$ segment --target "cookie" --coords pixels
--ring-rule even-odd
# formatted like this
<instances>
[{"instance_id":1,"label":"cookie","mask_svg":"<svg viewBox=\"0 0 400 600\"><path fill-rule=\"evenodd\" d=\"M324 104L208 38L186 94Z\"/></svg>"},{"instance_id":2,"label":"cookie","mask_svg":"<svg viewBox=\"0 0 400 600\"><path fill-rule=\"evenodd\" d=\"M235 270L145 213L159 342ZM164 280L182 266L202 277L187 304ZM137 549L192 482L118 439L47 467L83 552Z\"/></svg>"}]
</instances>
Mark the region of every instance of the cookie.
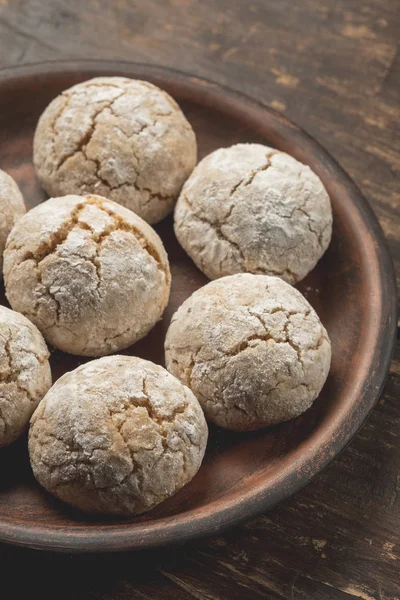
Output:
<instances>
[{"instance_id":1,"label":"cookie","mask_svg":"<svg viewBox=\"0 0 400 600\"><path fill-rule=\"evenodd\" d=\"M28 212L16 225L8 239L4 257L4 275L7 298L14 309L26 315L40 330L48 342L67 353L89 356L101 356L127 347L144 337L160 318L168 301L170 288L170 272L167 256L160 238L148 224L135 214L122 206L98 196L71 196L47 200Z\"/></svg>"},{"instance_id":2,"label":"cookie","mask_svg":"<svg viewBox=\"0 0 400 600\"><path fill-rule=\"evenodd\" d=\"M315 266L330 244L332 225L332 213L329 197L319 177L309 168L283 152L258 144L238 144L229 148L216 150L201 161L185 184L176 205L174 218L176 235L181 245L201 270L211 279L242 272L257 274L276 275L293 284L304 278Z\"/></svg>"},{"instance_id":3,"label":"cookie","mask_svg":"<svg viewBox=\"0 0 400 600\"><path fill-rule=\"evenodd\" d=\"M119 77L98 77L69 88L51 102L39 119L34 138L34 162L39 180L50 196L97 194L104 196L132 210L152 225L163 219L173 208L182 185L195 166L197 158L196 138L192 128L177 104L168 94L151 83Z\"/></svg>"},{"instance_id":4,"label":"cookie","mask_svg":"<svg viewBox=\"0 0 400 600\"><path fill-rule=\"evenodd\" d=\"M147 511L175 493L192 479L200 467L207 443L208 431L202 410L194 395L174 377L161 367L143 359L125 356L113 356L92 361L61 377L43 399L32 418L29 436L29 451L32 468L37 481L56 497L86 512L131 516Z\"/></svg>"},{"instance_id":5,"label":"cookie","mask_svg":"<svg viewBox=\"0 0 400 600\"><path fill-rule=\"evenodd\" d=\"M327 333L315 311L299 291L277 277L249 274L237 274L216 280L199 289L182 304L173 317L165 340L167 369L191 389L201 404L207 418L218 425L233 430L254 430L292 419L307 410L320 393L329 372L331 357L331 346Z\"/></svg>"},{"instance_id":6,"label":"cookie","mask_svg":"<svg viewBox=\"0 0 400 600\"><path fill-rule=\"evenodd\" d=\"M42 336L36 327L24 316L0 305L0 448L13 442L27 429L30 417L40 401L51 386L51 372L48 359L49 352Z\"/></svg>"},{"instance_id":7,"label":"cookie","mask_svg":"<svg viewBox=\"0 0 400 600\"><path fill-rule=\"evenodd\" d=\"M24 200L16 182L5 172L0 169L0 272L2 275L3 265L3 254L7 238L12 228L17 221L26 211Z\"/></svg>"}]
</instances>

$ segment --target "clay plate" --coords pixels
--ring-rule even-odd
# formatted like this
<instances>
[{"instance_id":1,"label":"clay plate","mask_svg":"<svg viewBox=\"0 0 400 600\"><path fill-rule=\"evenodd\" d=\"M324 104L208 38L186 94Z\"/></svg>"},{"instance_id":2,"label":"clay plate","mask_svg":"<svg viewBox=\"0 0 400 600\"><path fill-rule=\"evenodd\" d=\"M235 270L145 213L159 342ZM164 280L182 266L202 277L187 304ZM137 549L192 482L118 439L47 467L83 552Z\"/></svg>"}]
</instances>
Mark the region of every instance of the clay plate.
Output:
<instances>
[{"instance_id":1,"label":"clay plate","mask_svg":"<svg viewBox=\"0 0 400 600\"><path fill-rule=\"evenodd\" d=\"M205 80L158 67L125 63L86 61L50 63L1 71L0 76L0 166L17 180L30 208L46 198L36 179L32 163L32 135L40 113L58 93L76 83L100 75L119 75L149 80L169 92L179 103L196 131L201 157L217 148L239 142L261 142L287 152L311 167L321 178L330 194L334 213L334 228L331 246L314 271L299 286L319 314L331 337L333 348L332 368L326 386L312 408L300 417L286 424L251 434L235 434L211 427L209 445L203 465L194 480L175 496L152 511L130 521L110 521L88 518L53 499L35 483L29 465L25 438L0 453L0 540L14 544L63 551L113 551L156 546L214 533L269 509L307 483L339 453L359 428L379 397L389 367L395 336L395 287L393 270L382 232L371 209L354 184L336 162L307 134L280 114L242 95ZM172 295L163 319L144 340L127 352L163 364L163 341L172 314L189 295L207 281L179 246L173 235L172 220L168 218L156 228L166 246L172 268ZM85 361L53 350L51 360L54 379ZM6 303L3 290L0 301Z\"/></svg>"}]
</instances>

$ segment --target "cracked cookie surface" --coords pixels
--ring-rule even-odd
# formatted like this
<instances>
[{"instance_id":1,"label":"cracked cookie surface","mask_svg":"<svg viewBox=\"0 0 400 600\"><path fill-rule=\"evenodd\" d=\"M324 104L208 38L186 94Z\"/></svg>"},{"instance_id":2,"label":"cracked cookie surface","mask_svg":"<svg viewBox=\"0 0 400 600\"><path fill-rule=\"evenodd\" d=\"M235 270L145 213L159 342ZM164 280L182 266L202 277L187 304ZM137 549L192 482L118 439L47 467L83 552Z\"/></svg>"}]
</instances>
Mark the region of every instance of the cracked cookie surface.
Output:
<instances>
[{"instance_id":1,"label":"cracked cookie surface","mask_svg":"<svg viewBox=\"0 0 400 600\"><path fill-rule=\"evenodd\" d=\"M198 399L208 419L223 427L236 430L254 430L294 418L309 408L322 389L330 368L331 346L327 333L315 311L299 291L277 277L249 274L237 274L213 281L197 291L182 304L173 317L165 340L166 364L169 371L190 388Z\"/></svg>"},{"instance_id":2,"label":"cracked cookie surface","mask_svg":"<svg viewBox=\"0 0 400 600\"><path fill-rule=\"evenodd\" d=\"M242 272L271 275L276 275L293 284L305 277L314 267L330 243L332 227L332 213L329 197L319 177L309 168L283 152L258 144L238 144L231 147L217 150L206 157L199 163L183 187L175 209L174 222L175 232L180 243L198 267L211 279Z\"/></svg>"},{"instance_id":3,"label":"cracked cookie surface","mask_svg":"<svg viewBox=\"0 0 400 600\"><path fill-rule=\"evenodd\" d=\"M50 196L93 193L102 195L134 211L151 224L163 219L172 210L182 185L195 166L197 158L196 138L191 126L177 104L167 93L148 82L119 77L99 77L76 85L68 89L50 103L39 120L34 139L34 162L40 182Z\"/></svg>"},{"instance_id":4,"label":"cracked cookie surface","mask_svg":"<svg viewBox=\"0 0 400 600\"><path fill-rule=\"evenodd\" d=\"M202 409L191 391L160 366L136 357L114 356L92 361L61 377L42 400L31 421L29 436L29 453L34 474L41 485L58 498L84 511L128 516L141 513L150 509L176 492L193 478L201 464L207 443L208 431Z\"/></svg>"},{"instance_id":5,"label":"cracked cookie surface","mask_svg":"<svg viewBox=\"0 0 400 600\"><path fill-rule=\"evenodd\" d=\"M49 352L42 336L36 327L22 315L0 305L0 448L13 442L26 430L30 418L40 401L51 386L51 373L48 360Z\"/></svg>"},{"instance_id":6,"label":"cracked cookie surface","mask_svg":"<svg viewBox=\"0 0 400 600\"><path fill-rule=\"evenodd\" d=\"M61 350L77 355L100 356L125 348L145 336L160 318L169 299L170 277L168 259L162 243L155 231L137 215L116 203L95 195L80 197L71 195L46 201L28 212L16 225L8 239L4 257L4 274L7 297L12 307L34 322L49 342Z\"/></svg>"},{"instance_id":7,"label":"cracked cookie surface","mask_svg":"<svg viewBox=\"0 0 400 600\"><path fill-rule=\"evenodd\" d=\"M2 275L3 265L3 254L7 238L12 228L17 221L26 211L23 197L16 183L10 175L0 169L0 272Z\"/></svg>"}]
</instances>

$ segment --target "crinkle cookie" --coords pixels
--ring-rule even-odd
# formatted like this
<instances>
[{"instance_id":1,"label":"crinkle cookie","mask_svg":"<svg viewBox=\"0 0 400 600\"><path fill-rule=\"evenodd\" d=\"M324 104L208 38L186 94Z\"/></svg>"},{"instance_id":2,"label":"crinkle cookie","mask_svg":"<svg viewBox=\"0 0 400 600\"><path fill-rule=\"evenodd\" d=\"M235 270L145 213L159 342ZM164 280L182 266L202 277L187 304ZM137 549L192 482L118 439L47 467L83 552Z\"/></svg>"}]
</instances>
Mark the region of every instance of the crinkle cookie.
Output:
<instances>
[{"instance_id":1,"label":"crinkle cookie","mask_svg":"<svg viewBox=\"0 0 400 600\"><path fill-rule=\"evenodd\" d=\"M231 147L217 150L202 160L184 185L175 209L175 232L180 243L199 268L211 279L242 272L279 276L292 284L304 278L314 267L330 244L332 225L332 213L329 197L319 177L309 168L283 152L258 144L238 144Z\"/></svg>"},{"instance_id":2,"label":"crinkle cookie","mask_svg":"<svg viewBox=\"0 0 400 600\"><path fill-rule=\"evenodd\" d=\"M191 126L177 104L168 94L151 83L119 77L98 77L73 86L54 99L45 110L38 123L34 138L34 162L39 180L50 196L93 193L102 195L134 211L151 224L161 221L172 210L182 185L195 166L197 158L196 138Z\"/></svg>"},{"instance_id":3,"label":"crinkle cookie","mask_svg":"<svg viewBox=\"0 0 400 600\"><path fill-rule=\"evenodd\" d=\"M8 239L4 257L4 274L7 298L14 309L24 314L35 323L48 341L61 350L77 355L98 356L114 352L127 347L146 335L160 318L168 301L170 286L170 274L167 256L162 243L155 231L139 217L124 207L100 197L93 196L69 196L51 199L30 210L16 225Z\"/></svg>"},{"instance_id":4,"label":"crinkle cookie","mask_svg":"<svg viewBox=\"0 0 400 600\"><path fill-rule=\"evenodd\" d=\"M277 277L248 274L237 274L211 282L197 291L182 304L173 317L166 338L166 363L168 370L192 390L202 406L207 418L220 426L236 430L253 430L292 419L308 409L321 391L329 372L331 356L331 345L326 331L316 313L300 292Z\"/></svg>"},{"instance_id":5,"label":"crinkle cookie","mask_svg":"<svg viewBox=\"0 0 400 600\"><path fill-rule=\"evenodd\" d=\"M0 305L0 448L12 443L27 429L30 417L45 394L51 386L51 372L48 360L49 353L42 336L36 327L24 316Z\"/></svg>"},{"instance_id":6,"label":"crinkle cookie","mask_svg":"<svg viewBox=\"0 0 400 600\"><path fill-rule=\"evenodd\" d=\"M201 407L192 392L161 367L143 359L125 356L112 356L90 362L61 377L45 396L33 416L29 434L29 453L34 474L40 484L56 497L84 511L90 512L130 516L147 511L175 493L192 479L200 467L206 447L208 434L207 426Z\"/></svg>"},{"instance_id":7,"label":"crinkle cookie","mask_svg":"<svg viewBox=\"0 0 400 600\"><path fill-rule=\"evenodd\" d=\"M16 222L26 211L24 200L16 182L5 172L0 169L0 274L2 274L3 264L3 254L7 238L12 228Z\"/></svg>"}]
</instances>

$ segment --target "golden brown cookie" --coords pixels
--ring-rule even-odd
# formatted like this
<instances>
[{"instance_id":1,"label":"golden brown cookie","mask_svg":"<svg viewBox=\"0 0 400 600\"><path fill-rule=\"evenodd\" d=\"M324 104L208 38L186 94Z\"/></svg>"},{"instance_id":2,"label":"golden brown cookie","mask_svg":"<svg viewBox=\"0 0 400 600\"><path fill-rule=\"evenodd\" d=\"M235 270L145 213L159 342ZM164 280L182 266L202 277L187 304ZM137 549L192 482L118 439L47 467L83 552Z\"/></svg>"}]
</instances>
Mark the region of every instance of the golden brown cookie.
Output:
<instances>
[{"instance_id":1,"label":"golden brown cookie","mask_svg":"<svg viewBox=\"0 0 400 600\"><path fill-rule=\"evenodd\" d=\"M4 257L4 274L7 298L14 309L26 315L40 330L49 342L63 351L78 355L101 356L127 347L146 335L160 318L169 298L170 274L167 256L160 238L148 224L131 211L102 197L93 196L69 196L51 199L30 210L16 225L8 239Z\"/></svg>"}]
</instances>

